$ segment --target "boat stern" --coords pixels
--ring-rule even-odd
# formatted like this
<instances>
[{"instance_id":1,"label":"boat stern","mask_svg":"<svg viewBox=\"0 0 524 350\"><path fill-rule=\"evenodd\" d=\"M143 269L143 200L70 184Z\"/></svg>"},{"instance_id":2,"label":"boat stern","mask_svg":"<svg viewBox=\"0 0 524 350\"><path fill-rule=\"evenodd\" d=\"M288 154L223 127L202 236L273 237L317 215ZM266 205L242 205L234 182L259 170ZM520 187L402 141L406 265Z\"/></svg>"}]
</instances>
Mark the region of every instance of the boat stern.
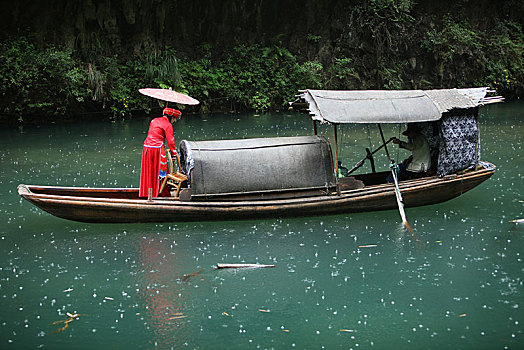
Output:
<instances>
[{"instance_id":1,"label":"boat stern","mask_svg":"<svg viewBox=\"0 0 524 350\"><path fill-rule=\"evenodd\" d=\"M21 197L25 198L32 193L28 187L27 185L23 184L19 184L17 188L18 193Z\"/></svg>"}]
</instances>

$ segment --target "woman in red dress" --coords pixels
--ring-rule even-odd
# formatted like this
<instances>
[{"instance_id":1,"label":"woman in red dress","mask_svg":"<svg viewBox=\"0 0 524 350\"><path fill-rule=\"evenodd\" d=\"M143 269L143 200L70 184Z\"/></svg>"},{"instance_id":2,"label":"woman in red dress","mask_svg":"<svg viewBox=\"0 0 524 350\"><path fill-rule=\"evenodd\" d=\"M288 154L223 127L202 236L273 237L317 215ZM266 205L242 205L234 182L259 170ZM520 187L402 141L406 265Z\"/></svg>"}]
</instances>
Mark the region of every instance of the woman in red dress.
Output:
<instances>
[{"instance_id":1,"label":"woman in red dress","mask_svg":"<svg viewBox=\"0 0 524 350\"><path fill-rule=\"evenodd\" d=\"M164 147L164 137L174 158L177 156L172 123L181 116L181 111L170 108L163 109L163 116L155 118L150 123L148 134L144 142L141 166L139 197L148 197L149 189L152 189L152 197L159 197L160 182L159 178L161 170L164 176L167 171L167 162Z\"/></svg>"}]
</instances>

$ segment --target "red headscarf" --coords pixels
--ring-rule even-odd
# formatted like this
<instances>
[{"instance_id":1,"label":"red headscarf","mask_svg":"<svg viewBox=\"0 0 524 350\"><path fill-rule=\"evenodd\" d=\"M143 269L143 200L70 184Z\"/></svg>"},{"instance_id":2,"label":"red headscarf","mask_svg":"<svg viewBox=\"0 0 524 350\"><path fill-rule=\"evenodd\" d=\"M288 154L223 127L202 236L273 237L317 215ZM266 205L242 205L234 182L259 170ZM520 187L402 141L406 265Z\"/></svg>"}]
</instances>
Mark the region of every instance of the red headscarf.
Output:
<instances>
[{"instance_id":1,"label":"red headscarf","mask_svg":"<svg viewBox=\"0 0 524 350\"><path fill-rule=\"evenodd\" d=\"M181 111L171 108L164 108L163 113L163 115L168 116L174 117L175 119L180 117L181 115Z\"/></svg>"}]
</instances>

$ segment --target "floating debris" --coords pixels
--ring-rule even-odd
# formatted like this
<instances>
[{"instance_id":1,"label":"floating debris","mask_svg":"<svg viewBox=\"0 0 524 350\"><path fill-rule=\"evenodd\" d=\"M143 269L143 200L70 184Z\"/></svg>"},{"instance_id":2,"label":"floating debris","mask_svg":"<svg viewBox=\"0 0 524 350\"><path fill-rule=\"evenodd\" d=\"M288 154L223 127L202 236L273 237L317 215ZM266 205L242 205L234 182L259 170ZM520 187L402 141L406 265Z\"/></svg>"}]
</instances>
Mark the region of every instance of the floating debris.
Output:
<instances>
[{"instance_id":1,"label":"floating debris","mask_svg":"<svg viewBox=\"0 0 524 350\"><path fill-rule=\"evenodd\" d=\"M358 247L360 248L367 248L376 247L378 246L374 244L371 244L367 245L362 245Z\"/></svg>"},{"instance_id":2,"label":"floating debris","mask_svg":"<svg viewBox=\"0 0 524 350\"><path fill-rule=\"evenodd\" d=\"M114 299L114 298L106 296L106 297L103 298L106 300L113 301Z\"/></svg>"},{"instance_id":3,"label":"floating debris","mask_svg":"<svg viewBox=\"0 0 524 350\"><path fill-rule=\"evenodd\" d=\"M291 331L287 329L282 329L283 332L289 333Z\"/></svg>"},{"instance_id":4,"label":"floating debris","mask_svg":"<svg viewBox=\"0 0 524 350\"><path fill-rule=\"evenodd\" d=\"M268 313L271 311L267 309L258 309L258 311Z\"/></svg>"},{"instance_id":5,"label":"floating debris","mask_svg":"<svg viewBox=\"0 0 524 350\"><path fill-rule=\"evenodd\" d=\"M227 312L223 312L222 314L229 317L230 316Z\"/></svg>"},{"instance_id":6,"label":"floating debris","mask_svg":"<svg viewBox=\"0 0 524 350\"><path fill-rule=\"evenodd\" d=\"M69 317L65 320L59 320L51 323L48 325L54 325L63 324L65 325L50 333L54 334L62 332L66 329L68 328L70 321L71 323L74 319L75 320L81 316L88 316L84 314L71 313L67 312L66 315Z\"/></svg>"},{"instance_id":7,"label":"floating debris","mask_svg":"<svg viewBox=\"0 0 524 350\"><path fill-rule=\"evenodd\" d=\"M70 288L63 290L63 292L70 292L74 290L73 288Z\"/></svg>"},{"instance_id":8,"label":"floating debris","mask_svg":"<svg viewBox=\"0 0 524 350\"><path fill-rule=\"evenodd\" d=\"M232 268L267 268L274 267L277 265L257 264L239 264L221 263L217 263L217 269Z\"/></svg>"},{"instance_id":9,"label":"floating debris","mask_svg":"<svg viewBox=\"0 0 524 350\"><path fill-rule=\"evenodd\" d=\"M513 220L508 221L511 223L515 223L519 224L524 223L524 219L517 219Z\"/></svg>"},{"instance_id":10,"label":"floating debris","mask_svg":"<svg viewBox=\"0 0 524 350\"><path fill-rule=\"evenodd\" d=\"M200 274L206 269L204 268L201 269L195 272L188 274L187 274L182 277L182 281L188 281L190 278L195 277Z\"/></svg>"},{"instance_id":11,"label":"floating debris","mask_svg":"<svg viewBox=\"0 0 524 350\"><path fill-rule=\"evenodd\" d=\"M459 315L456 317L465 317L468 315L464 313L464 314Z\"/></svg>"},{"instance_id":12,"label":"floating debris","mask_svg":"<svg viewBox=\"0 0 524 350\"><path fill-rule=\"evenodd\" d=\"M177 315L179 316L174 316L169 318L169 320L172 320L185 318L188 316L186 315Z\"/></svg>"},{"instance_id":13,"label":"floating debris","mask_svg":"<svg viewBox=\"0 0 524 350\"><path fill-rule=\"evenodd\" d=\"M351 333L356 331L355 330L347 329L339 329L340 332L347 332Z\"/></svg>"}]
</instances>

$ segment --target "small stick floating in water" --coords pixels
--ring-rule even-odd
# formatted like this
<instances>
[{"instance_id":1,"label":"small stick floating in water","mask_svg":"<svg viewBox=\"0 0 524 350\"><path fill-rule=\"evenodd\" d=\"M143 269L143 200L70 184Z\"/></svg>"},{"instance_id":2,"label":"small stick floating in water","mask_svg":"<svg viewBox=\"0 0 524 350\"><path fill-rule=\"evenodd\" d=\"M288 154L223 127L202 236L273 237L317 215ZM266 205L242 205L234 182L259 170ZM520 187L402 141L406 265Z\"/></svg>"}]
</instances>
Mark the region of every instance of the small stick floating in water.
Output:
<instances>
[{"instance_id":1,"label":"small stick floating in water","mask_svg":"<svg viewBox=\"0 0 524 350\"><path fill-rule=\"evenodd\" d=\"M515 223L519 224L524 223L524 219L517 219L513 220L508 221L511 223Z\"/></svg>"},{"instance_id":2,"label":"small stick floating in water","mask_svg":"<svg viewBox=\"0 0 524 350\"><path fill-rule=\"evenodd\" d=\"M195 272L188 274L187 274L182 277L182 281L187 281L191 278L196 276L202 273L205 269L206 268L203 268Z\"/></svg>"},{"instance_id":3,"label":"small stick floating in water","mask_svg":"<svg viewBox=\"0 0 524 350\"><path fill-rule=\"evenodd\" d=\"M362 245L358 247L360 248L367 248L376 247L378 246L374 244L371 244L367 245Z\"/></svg>"},{"instance_id":4,"label":"small stick floating in water","mask_svg":"<svg viewBox=\"0 0 524 350\"><path fill-rule=\"evenodd\" d=\"M217 265L216 269L233 268L266 268L275 267L275 265L255 264L237 264L221 263L217 263Z\"/></svg>"},{"instance_id":5,"label":"small stick floating in water","mask_svg":"<svg viewBox=\"0 0 524 350\"><path fill-rule=\"evenodd\" d=\"M169 318L169 320L181 319L187 317L186 315L180 315L178 316L174 316Z\"/></svg>"},{"instance_id":6,"label":"small stick floating in water","mask_svg":"<svg viewBox=\"0 0 524 350\"><path fill-rule=\"evenodd\" d=\"M65 320L61 320L50 323L50 325L53 325L64 324L64 326L50 333L50 334L54 334L62 332L69 327L69 323L78 318L81 316L87 316L84 314L71 313L67 312L66 314L68 317L69 318Z\"/></svg>"}]
</instances>

